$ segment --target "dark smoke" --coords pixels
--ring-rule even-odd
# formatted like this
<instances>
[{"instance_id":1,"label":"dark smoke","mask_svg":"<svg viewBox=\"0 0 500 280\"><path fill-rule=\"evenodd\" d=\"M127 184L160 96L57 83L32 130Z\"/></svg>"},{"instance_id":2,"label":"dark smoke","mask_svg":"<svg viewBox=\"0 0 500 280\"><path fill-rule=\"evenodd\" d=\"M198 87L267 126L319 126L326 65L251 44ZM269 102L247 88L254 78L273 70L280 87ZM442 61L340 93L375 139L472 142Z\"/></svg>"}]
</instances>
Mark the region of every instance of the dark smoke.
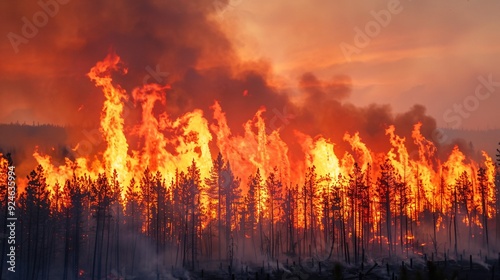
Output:
<instances>
[{"instance_id":1,"label":"dark smoke","mask_svg":"<svg viewBox=\"0 0 500 280\"><path fill-rule=\"evenodd\" d=\"M321 134L339 144L340 152L344 149L348 149L347 144L342 142L342 138L345 132L352 134L359 130L362 139L372 149L377 152L387 151L390 147L388 138L385 134L385 129L390 125L395 125L397 135L406 137L409 149L414 148L411 136L414 124L422 122L422 133L427 139L432 139L432 135L436 128L436 123L435 119L427 115L425 107L421 105L415 105L406 112L401 114L393 114L391 106L382 104L371 104L365 107L359 107L347 102L347 97L357 98L351 95L352 83L350 78L344 75L335 76L329 81L321 81L311 73L304 73L298 82L305 99L299 109L300 117L295 119L295 123L305 132L311 135Z\"/></svg>"},{"instance_id":2,"label":"dark smoke","mask_svg":"<svg viewBox=\"0 0 500 280\"><path fill-rule=\"evenodd\" d=\"M129 92L144 82L170 83L173 88L167 92L167 105L163 108L156 108L158 112L165 111L173 118L199 107L210 120L211 113L209 108L217 99L226 113L230 127L237 133L241 131L241 124L251 118L262 105L268 109L264 116L268 121L278 115L289 114L294 118L284 119L280 118L277 125L271 129L281 127L283 138L292 143L295 129L311 135L321 134L340 144L345 131L352 133L359 131L363 140L377 151L385 150L388 146L385 128L391 124L395 124L399 135L410 138L412 126L418 121L423 122L423 134L429 139L436 126L435 120L427 115L423 106L417 105L404 114L394 115L390 106L373 104L366 107L357 107L347 101L356 97L351 95L352 83L350 77L340 74L328 80L321 80L312 73L306 71L296 83L302 102L291 102L290 92L270 85L271 66L258 58L250 62L239 59L231 42L221 28L216 16L217 9L212 1L92 1L71 1L67 4L59 6L59 12L26 44L19 45L19 53L15 54L8 40L2 41L6 50L2 55L10 69L21 69L0 77L2 99L10 92L18 92L17 99L27 100L21 105L1 103L0 110L11 113L5 117L4 122L15 121L15 117L26 116L49 123L79 125L86 127L98 125L103 98L100 89L94 87L85 75L96 62L102 59L112 49L119 55L129 70L126 75L116 74L114 80ZM3 2L3 8L10 11L9 16L0 18L0 30L5 34L13 32L21 35L22 17L32 18L33 14L42 8L34 2ZM139 113L130 114L131 122L138 121ZM158 70L162 75L152 75L151 70Z\"/></svg>"}]
</instances>

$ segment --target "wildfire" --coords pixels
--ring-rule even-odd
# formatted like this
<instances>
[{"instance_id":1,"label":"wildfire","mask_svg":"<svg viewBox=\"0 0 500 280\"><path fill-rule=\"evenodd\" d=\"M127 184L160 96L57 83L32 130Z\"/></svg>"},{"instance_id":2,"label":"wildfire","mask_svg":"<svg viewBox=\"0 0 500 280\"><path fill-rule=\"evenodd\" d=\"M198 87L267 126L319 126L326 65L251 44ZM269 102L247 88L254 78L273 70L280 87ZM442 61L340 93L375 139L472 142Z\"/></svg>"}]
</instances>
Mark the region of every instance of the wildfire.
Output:
<instances>
[{"instance_id":1,"label":"wildfire","mask_svg":"<svg viewBox=\"0 0 500 280\"><path fill-rule=\"evenodd\" d=\"M384 161L394 168L391 172L396 181L390 183L390 195L395 201L390 207L394 212L416 219L423 210L445 213L452 211L453 196L462 174L475 175L480 166L484 166L484 180L480 188L476 187L471 189L471 198L477 205L488 202L479 213L485 210L489 218L495 214L491 203L495 201L494 178L495 167L491 158L483 151L484 161L482 165L468 159L456 146L443 164L436 158L436 146L420 133L421 123L415 124L411 137L417 148L415 153L409 153L406 146L406 139L397 135L395 126L389 126L385 131L392 148L384 154L375 153L364 143L359 132L345 133L343 140L350 144L352 153L346 152L339 158L335 152L335 142L320 136L312 137L299 131L295 134L304 154L303 161L291 162L288 146L281 138L279 129L268 131L264 117L265 107L258 110L253 118L244 123L244 135L234 135L228 125L224 111L216 100L211 108L215 123L209 124L202 110L195 110L173 120L165 113L157 115L152 111L156 104L168 106L166 95L170 85L148 84L133 90L130 97L125 90L113 83L111 72L127 73L118 55L111 53L104 60L97 63L87 75L103 91L105 98L101 114L100 131L107 144L101 158L77 158L73 160L66 159L64 165L55 166L49 156L34 152L34 157L43 168L52 194L56 185L62 189L65 182L74 177L88 176L96 179L100 173L111 179L116 170L117 179L121 186L129 186L132 180L140 181L146 167L153 172L161 173L165 182L174 181L180 172L186 170L195 162L200 171L201 180L208 178L213 165L213 155L208 143L214 140L223 157L229 164L234 175L241 180L241 186L248 186L248 176L259 170L263 185L271 172L275 167L279 181L285 186L304 183L307 179L304 172L313 165L322 192L329 203L333 203L333 196L338 195L345 216L357 220L370 219L374 222L373 231L381 230L377 223L385 215L379 210L384 198L377 194L376 177ZM124 101L131 97L141 112L141 122L130 128L125 127L124 112ZM354 205L350 199L348 187L356 183L356 195L365 192L369 200L364 208L352 213ZM209 194L207 186L201 184L200 203L205 207L215 203ZM321 224L321 219L331 214L320 213L321 209L316 202L312 211L317 213L311 217ZM140 138L140 149L134 149L130 147L128 135ZM266 201L271 197L266 188L261 187L256 190L260 198ZM127 187L120 189L121 199L125 203ZM320 200L320 191L314 191L309 197ZM268 206L258 205L258 212L266 211ZM312 218L300 217L300 226ZM215 218L214 211L209 216ZM414 239L413 234L406 239ZM441 223L442 216L436 219Z\"/></svg>"},{"instance_id":2,"label":"wildfire","mask_svg":"<svg viewBox=\"0 0 500 280\"><path fill-rule=\"evenodd\" d=\"M202 177L206 177L211 167L211 156L208 144L212 138L208 128L208 124L201 111L197 110L186 114L175 120L170 120L165 113L156 118L152 112L154 105L158 102L165 104L165 91L171 87L154 84L149 84L133 90L132 95L135 102L142 107L142 122L131 131L142 139L143 148L139 150L130 149L125 133L123 112L124 106L123 102L127 99L127 93L120 87L112 84L111 71L120 71L126 75L127 69L122 67L120 57L111 52L106 58L91 69L88 76L96 85L102 89L106 99L101 114L101 123L100 130L107 144L101 159L78 158L73 161L66 159L65 165L55 166L51 163L51 158L46 155L40 155L36 150L33 155L38 162L45 170L48 184L52 187L56 185L63 186L65 181L70 179L74 176L79 177L86 175L96 179L98 174L103 173L109 178L113 177L113 172L117 171L119 182L128 185L133 178L140 179L146 167L161 172L167 181L172 180L177 170L183 170L190 166L192 159L199 163ZM122 188L120 197L125 198L126 188ZM168 152L167 147L173 147L175 154ZM171 137L165 137L166 133Z\"/></svg>"}]
</instances>

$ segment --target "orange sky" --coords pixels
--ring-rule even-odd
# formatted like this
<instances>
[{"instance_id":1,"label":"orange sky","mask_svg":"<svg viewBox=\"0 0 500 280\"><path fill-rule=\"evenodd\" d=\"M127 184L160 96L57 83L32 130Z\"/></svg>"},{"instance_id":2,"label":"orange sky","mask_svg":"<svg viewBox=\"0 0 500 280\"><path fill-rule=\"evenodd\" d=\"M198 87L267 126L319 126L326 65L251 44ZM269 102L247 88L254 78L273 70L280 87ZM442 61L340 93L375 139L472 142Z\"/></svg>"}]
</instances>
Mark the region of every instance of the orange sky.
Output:
<instances>
[{"instance_id":1,"label":"orange sky","mask_svg":"<svg viewBox=\"0 0 500 280\"><path fill-rule=\"evenodd\" d=\"M469 129L499 128L500 86L494 85L490 95L474 104L474 93L480 82L478 76L500 82L500 23L498 19L500 1L326 1L295 0L291 1L231 0L225 5L220 1L187 2L178 0L168 1L109 1L47 0L52 15L47 15L42 6L34 1L1 1L0 33L4 35L0 43L0 122L81 123L96 123L103 98L85 76L91 66L104 57L110 48L114 48L127 64L130 75L122 81L125 88L136 86L149 74L148 70L158 67L169 74L171 81L178 82L178 91L172 95L173 112L195 108L198 97L209 106L214 98L223 99L232 92L240 98L240 93L247 89L250 97L269 90L277 101L283 93L296 102L302 101L303 93L299 88L300 77L308 71L327 83L336 77L350 78L352 92L342 101L364 107L372 103L390 104L396 113L406 111L416 103L424 105L440 127L461 127ZM342 50L342 44L356 47L356 28L365 32L367 26L378 28L365 46L357 46L358 51L347 59ZM31 39L23 35L24 19L40 21L38 31ZM212 95L192 92L201 92L207 87L228 88L226 92ZM465 101L470 110L460 117L454 106ZM376 22L374 14L388 14L392 17L382 26ZM197 86L190 85L197 80L201 69L209 72ZM251 77L250 72L257 72L265 82L262 86ZM246 102L231 98L227 103L237 107ZM229 86L219 78L225 75L230 77ZM252 114L261 99L253 101ZM246 73L242 79L234 73ZM23 43L13 36L23 36ZM194 99L183 98L186 93ZM234 80L243 81L235 86Z\"/></svg>"},{"instance_id":2,"label":"orange sky","mask_svg":"<svg viewBox=\"0 0 500 280\"><path fill-rule=\"evenodd\" d=\"M426 106L430 115L434 116L439 126L444 127L456 126L459 112L454 110L454 104L462 104L467 96L472 95L479 84L478 77L492 75L492 80L500 82L500 21L498 17L500 10L500 1L389 1L385 0L369 1L319 1L297 0L292 1L232 0L233 5L223 13L222 21L231 26L234 36L246 57L263 57L272 62L275 71L284 79L292 82L306 69L316 74L319 78L326 79L339 74L351 76L353 91L348 101L358 105L366 105L372 103L390 103L396 112L405 111L416 102ZM474 100L465 100L471 104L463 110L470 115L461 118L460 126L469 129L499 128L500 86L495 86L496 90L474 110ZM359 48L360 52L352 54L350 62L343 54L341 44L345 43L355 47L356 27L364 31L375 19L372 13L379 14L388 11L388 7L394 7L396 14L392 14L385 27L378 24L380 30L373 29L375 34L366 46Z\"/></svg>"}]
</instances>

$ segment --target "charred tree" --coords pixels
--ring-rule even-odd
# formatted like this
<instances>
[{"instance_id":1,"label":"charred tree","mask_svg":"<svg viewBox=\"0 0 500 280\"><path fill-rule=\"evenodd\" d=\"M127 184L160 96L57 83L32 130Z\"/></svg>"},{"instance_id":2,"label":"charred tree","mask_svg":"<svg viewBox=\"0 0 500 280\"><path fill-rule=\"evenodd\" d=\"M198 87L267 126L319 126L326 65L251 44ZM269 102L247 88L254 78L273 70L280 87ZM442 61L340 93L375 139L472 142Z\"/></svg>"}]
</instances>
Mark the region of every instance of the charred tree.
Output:
<instances>
[{"instance_id":1,"label":"charred tree","mask_svg":"<svg viewBox=\"0 0 500 280\"><path fill-rule=\"evenodd\" d=\"M95 219L95 234L92 264L92 278L100 279L102 274L102 260L104 245L104 238L107 227L109 212L109 207L112 201L112 194L107 177L103 174L100 173L96 181L92 183L91 188L91 195L90 193L92 203L91 207L93 211L93 216Z\"/></svg>"},{"instance_id":2,"label":"charred tree","mask_svg":"<svg viewBox=\"0 0 500 280\"><path fill-rule=\"evenodd\" d=\"M135 270L137 243L139 237L141 225L140 222L140 213L141 208L140 203L140 197L139 193L135 189L135 181L133 178L127 189L126 194L126 210L124 214L125 228L132 236L132 245L127 247L127 255L131 265L129 274L130 272L133 276Z\"/></svg>"},{"instance_id":3,"label":"charred tree","mask_svg":"<svg viewBox=\"0 0 500 280\"><path fill-rule=\"evenodd\" d=\"M393 192L395 188L395 171L393 166L387 158L386 161L380 167L381 170L378 179L377 186L378 190L377 191L382 208L383 212L385 215L386 230L389 253L389 256L392 256L393 252L393 242L391 226L392 224L392 216L391 203L393 202L392 198L394 197Z\"/></svg>"},{"instance_id":4,"label":"charred tree","mask_svg":"<svg viewBox=\"0 0 500 280\"><path fill-rule=\"evenodd\" d=\"M225 240L228 247L228 253L231 253L234 245L232 235L232 228L236 229L237 221L237 215L241 197L242 192L240 186L241 180L235 176L231 169L230 164L227 162L224 166L222 173L223 174L222 187L222 192L224 197L225 207ZM230 266L232 267L232 262L230 262ZM228 259L232 260L232 257Z\"/></svg>"},{"instance_id":5,"label":"charred tree","mask_svg":"<svg viewBox=\"0 0 500 280\"><path fill-rule=\"evenodd\" d=\"M196 164L193 160L186 173L181 172L179 177L180 181L179 183L181 191L181 202L183 210L183 248L183 266L190 269L195 269L197 258L197 244L199 232L197 227L200 216L201 206L199 203L200 188L201 184L200 171Z\"/></svg>"},{"instance_id":6,"label":"charred tree","mask_svg":"<svg viewBox=\"0 0 500 280\"><path fill-rule=\"evenodd\" d=\"M216 200L215 206L216 206L217 225L218 243L217 242L218 250L218 260L221 261L222 259L222 226L223 186L223 182L224 180L223 175L224 161L220 152L219 151L217 158L213 162L213 166L210 172L210 177L205 179L205 183L208 187L208 195L212 200Z\"/></svg>"},{"instance_id":7,"label":"charred tree","mask_svg":"<svg viewBox=\"0 0 500 280\"><path fill-rule=\"evenodd\" d=\"M267 207L269 216L270 226L270 251L269 253L271 258L274 259L276 256L275 248L276 250L275 229L275 220L279 219L276 214L276 210L279 210L279 206L281 202L282 198L282 183L277 177L278 170L275 166L273 170L269 175L266 181L267 195Z\"/></svg>"},{"instance_id":8,"label":"charred tree","mask_svg":"<svg viewBox=\"0 0 500 280\"><path fill-rule=\"evenodd\" d=\"M296 254L295 249L296 248L295 241L295 233L294 235L295 227L295 223L296 217L295 219L296 203L296 198L298 190L298 186L294 188L288 185L285 189L286 194L282 206L284 210L283 212L284 220L286 228L286 235L287 253L293 256Z\"/></svg>"},{"instance_id":9,"label":"charred tree","mask_svg":"<svg viewBox=\"0 0 500 280\"><path fill-rule=\"evenodd\" d=\"M44 249L47 241L45 234L47 227L50 222L50 208L49 191L47 187L43 169L40 165L27 176L28 182L26 190L20 197L20 203L24 209L24 217L21 222L26 221L27 225L27 243L26 250L23 248L21 252L26 256L26 267L24 279L38 279L40 276L40 264L45 254Z\"/></svg>"},{"instance_id":10,"label":"charred tree","mask_svg":"<svg viewBox=\"0 0 500 280\"><path fill-rule=\"evenodd\" d=\"M472 191L472 183L467 172L465 171L460 174L460 175L455 184L457 205L460 205L460 210L464 211L468 226L469 230L469 235L468 243L470 248L472 225L471 212L473 200L472 199L473 192Z\"/></svg>"},{"instance_id":11,"label":"charred tree","mask_svg":"<svg viewBox=\"0 0 500 280\"><path fill-rule=\"evenodd\" d=\"M486 175L486 169L482 167L478 169L477 177L479 190L481 198L482 221L484 228L484 237L486 248L490 249L489 248L489 242L488 219L488 211L489 209L487 199L488 201L488 183Z\"/></svg>"}]
</instances>

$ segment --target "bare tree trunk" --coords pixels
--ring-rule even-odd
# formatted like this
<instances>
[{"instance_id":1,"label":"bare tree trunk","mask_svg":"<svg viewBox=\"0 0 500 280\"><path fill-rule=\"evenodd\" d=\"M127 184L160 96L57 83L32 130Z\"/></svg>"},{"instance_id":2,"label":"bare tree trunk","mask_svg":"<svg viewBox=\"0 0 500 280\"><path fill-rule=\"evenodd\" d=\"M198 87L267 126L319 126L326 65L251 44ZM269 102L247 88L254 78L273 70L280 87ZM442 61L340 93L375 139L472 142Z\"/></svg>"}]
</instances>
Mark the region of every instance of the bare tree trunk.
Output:
<instances>
[{"instance_id":1,"label":"bare tree trunk","mask_svg":"<svg viewBox=\"0 0 500 280\"><path fill-rule=\"evenodd\" d=\"M81 210L82 209L77 209L77 210L75 214L75 228L74 241L73 239L74 245L74 263L73 267L74 267L73 271L74 279L78 279L79 273L79 268L80 248L80 215L81 215L79 210ZM80 208L80 205L77 207Z\"/></svg>"},{"instance_id":2,"label":"bare tree trunk","mask_svg":"<svg viewBox=\"0 0 500 280\"><path fill-rule=\"evenodd\" d=\"M271 249L270 247L271 255L271 259L274 259L274 243L275 245L274 236L274 210L273 203L274 203L272 199L271 200L271 212L270 210L271 218L271 222L270 226L271 232Z\"/></svg>"},{"instance_id":3,"label":"bare tree trunk","mask_svg":"<svg viewBox=\"0 0 500 280\"><path fill-rule=\"evenodd\" d=\"M37 273L38 257L39 231L40 211L38 207L37 206L35 225L35 230L34 241L35 239L34 246L34 251L33 255L34 257L33 264L33 268L31 278L33 280L37 279L36 278Z\"/></svg>"},{"instance_id":4,"label":"bare tree trunk","mask_svg":"<svg viewBox=\"0 0 500 280\"><path fill-rule=\"evenodd\" d=\"M110 248L109 250L110 244L110 223L111 225L110 220L111 216L108 217L107 228L107 234L106 251L105 264L104 269L105 267L105 274L104 272L105 277L108 277L108 270L109 264L108 262L109 258L109 254Z\"/></svg>"},{"instance_id":5,"label":"bare tree trunk","mask_svg":"<svg viewBox=\"0 0 500 280\"><path fill-rule=\"evenodd\" d=\"M386 216L386 221L387 233L389 249L389 257L393 256L392 255L392 245L393 239L392 241L391 227L391 223L392 223L391 219L390 200L390 195L388 189L385 194L385 200L386 198L385 206Z\"/></svg>"},{"instance_id":6,"label":"bare tree trunk","mask_svg":"<svg viewBox=\"0 0 500 280\"><path fill-rule=\"evenodd\" d=\"M68 277L67 273L68 275L69 257L69 240L70 232L69 234L70 228L70 224L69 220L70 218L69 213L69 209L66 209L66 224L65 229L66 227L65 233L64 260L63 279L64 280L66 280Z\"/></svg>"},{"instance_id":7,"label":"bare tree trunk","mask_svg":"<svg viewBox=\"0 0 500 280\"><path fill-rule=\"evenodd\" d=\"M218 187L217 185L218 193L218 240L218 257L219 263L222 259L222 255L221 257L222 249L222 241L221 237L222 233L222 226L221 221L222 223L221 216L221 209L222 200L220 176L220 172L219 171L218 182ZM259 192L259 198L260 196L260 190Z\"/></svg>"},{"instance_id":8,"label":"bare tree trunk","mask_svg":"<svg viewBox=\"0 0 500 280\"><path fill-rule=\"evenodd\" d=\"M456 218L458 211L458 207L457 194L456 187L455 185L454 194L454 203L455 203L453 219L454 227L454 236L455 240L454 245L455 255L459 254L458 253L457 244L458 243L457 236L457 231Z\"/></svg>"},{"instance_id":9,"label":"bare tree trunk","mask_svg":"<svg viewBox=\"0 0 500 280\"><path fill-rule=\"evenodd\" d=\"M307 190L305 185L304 187L303 193L304 207L304 233L302 243L303 241L303 248L302 252L306 252L307 234L308 229L307 216Z\"/></svg>"},{"instance_id":10,"label":"bare tree trunk","mask_svg":"<svg viewBox=\"0 0 500 280\"><path fill-rule=\"evenodd\" d=\"M159 280L160 276L159 275L159 244L160 240L159 236L160 222L159 224L160 218L160 196L159 187L161 186L156 186L157 190L156 201L157 206L156 207L156 225L155 230L156 248L156 271L157 279Z\"/></svg>"},{"instance_id":11,"label":"bare tree trunk","mask_svg":"<svg viewBox=\"0 0 500 280\"><path fill-rule=\"evenodd\" d=\"M119 275L121 273L120 260L120 213L120 205L117 198L116 205L116 224L115 228L116 232L116 246L115 250L116 254L116 268Z\"/></svg>"},{"instance_id":12,"label":"bare tree trunk","mask_svg":"<svg viewBox=\"0 0 500 280\"><path fill-rule=\"evenodd\" d=\"M183 267L185 267L187 266L186 262L187 262L186 256L187 252L187 248L188 230L188 218L187 220L188 214L188 209L186 209L185 218L184 224L185 224L184 234L183 243ZM186 205L185 207L187 207Z\"/></svg>"},{"instance_id":13,"label":"bare tree trunk","mask_svg":"<svg viewBox=\"0 0 500 280\"><path fill-rule=\"evenodd\" d=\"M100 239L100 243L98 256L97 267L98 275L98 279L100 279L102 275L102 258L104 246L104 238L106 226L106 210L104 207L103 211L102 220L103 224L101 228L101 232L100 235L101 235Z\"/></svg>"},{"instance_id":14,"label":"bare tree trunk","mask_svg":"<svg viewBox=\"0 0 500 280\"><path fill-rule=\"evenodd\" d=\"M433 212L433 233L434 237L433 244L435 254L437 255L437 244L436 227L437 227L436 214L437 213Z\"/></svg>"},{"instance_id":15,"label":"bare tree trunk","mask_svg":"<svg viewBox=\"0 0 500 280\"><path fill-rule=\"evenodd\" d=\"M100 227L99 228L100 220L100 211L99 209L97 210L96 221L95 239L94 246L93 260L92 269L92 279L95 279L96 273L97 252L98 248L99 231Z\"/></svg>"}]
</instances>

